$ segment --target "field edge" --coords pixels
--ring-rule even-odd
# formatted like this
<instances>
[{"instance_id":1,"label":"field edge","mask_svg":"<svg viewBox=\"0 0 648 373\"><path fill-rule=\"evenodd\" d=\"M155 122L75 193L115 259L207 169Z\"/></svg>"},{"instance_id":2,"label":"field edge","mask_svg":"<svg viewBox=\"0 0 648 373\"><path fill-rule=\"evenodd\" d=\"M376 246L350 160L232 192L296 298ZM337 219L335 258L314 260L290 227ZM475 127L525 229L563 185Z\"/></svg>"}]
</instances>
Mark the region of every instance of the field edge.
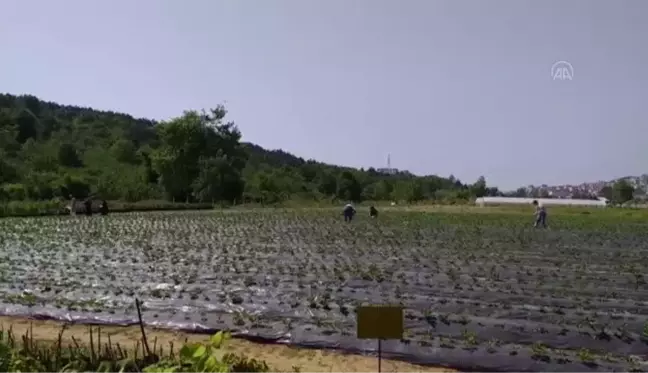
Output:
<instances>
[{"instance_id":1,"label":"field edge","mask_svg":"<svg viewBox=\"0 0 648 373\"><path fill-rule=\"evenodd\" d=\"M231 338L226 351L265 361L274 371L291 372L296 371L319 372L341 371L350 372L376 371L378 362L375 356L360 355L339 350L305 348L289 345L254 342L244 338ZM91 325L48 320L39 320L28 317L0 316L0 325L3 332L11 329L14 335L23 335L29 331L33 334L34 340L42 342L55 342L62 328L66 326L62 339L64 343L72 343L74 339L85 342L90 339L89 329ZM194 342L205 341L210 337L205 334L174 331L149 327L145 327L148 341L168 349L171 343L177 348L187 341ZM91 326L101 329L101 335L110 336L112 342L127 347L134 346L141 337L139 326L103 326ZM458 370L445 367L423 366L396 360L382 359L382 370L386 372L457 372Z\"/></svg>"}]
</instances>

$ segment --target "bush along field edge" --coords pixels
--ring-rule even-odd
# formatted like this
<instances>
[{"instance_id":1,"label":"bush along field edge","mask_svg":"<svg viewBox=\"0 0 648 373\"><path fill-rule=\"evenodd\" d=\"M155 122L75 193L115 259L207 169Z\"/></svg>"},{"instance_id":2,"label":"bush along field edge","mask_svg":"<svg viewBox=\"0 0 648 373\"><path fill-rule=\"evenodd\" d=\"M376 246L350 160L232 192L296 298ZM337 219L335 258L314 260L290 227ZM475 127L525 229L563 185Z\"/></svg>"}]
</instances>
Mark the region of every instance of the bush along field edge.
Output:
<instances>
[{"instance_id":1,"label":"bush along field edge","mask_svg":"<svg viewBox=\"0 0 648 373\"><path fill-rule=\"evenodd\" d=\"M149 344L141 318L139 301L136 300L142 335L141 341L137 342L134 347L122 346L118 343L112 343L110 335L102 337L101 328L89 326L89 340L84 343L72 337L73 344L63 345L63 334L66 329L65 325L61 328L56 342L50 344L37 341L33 338L33 328L29 330L17 339L11 327L0 330L0 372L82 372L87 371L106 372L267 372L271 369L265 362L226 352L226 342L232 336L227 332L221 331L212 335L207 343L186 343L177 350L172 343L167 350L157 344L156 340Z\"/></svg>"},{"instance_id":2,"label":"bush along field edge","mask_svg":"<svg viewBox=\"0 0 648 373\"><path fill-rule=\"evenodd\" d=\"M49 200L45 201L10 201L4 203L0 202L0 217L25 217L44 216L69 215L69 210L66 208L69 203L59 200ZM216 207L210 203L183 203L153 200L153 201L126 202L120 201L107 201L111 212L135 212L158 211L206 210ZM94 214L99 212L99 201L93 201L92 209ZM83 212L79 205L77 209L78 214Z\"/></svg>"}]
</instances>

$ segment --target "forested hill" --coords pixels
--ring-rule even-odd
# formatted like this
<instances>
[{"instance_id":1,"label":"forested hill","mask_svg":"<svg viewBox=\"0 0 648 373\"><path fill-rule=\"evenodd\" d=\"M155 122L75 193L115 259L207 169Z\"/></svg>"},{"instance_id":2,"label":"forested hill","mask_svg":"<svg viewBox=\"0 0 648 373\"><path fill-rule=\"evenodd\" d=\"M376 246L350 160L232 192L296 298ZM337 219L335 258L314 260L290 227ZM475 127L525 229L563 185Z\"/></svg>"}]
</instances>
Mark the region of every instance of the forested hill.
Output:
<instances>
[{"instance_id":1,"label":"forested hill","mask_svg":"<svg viewBox=\"0 0 648 373\"><path fill-rule=\"evenodd\" d=\"M419 177L404 173L393 175L380 174L373 169L363 170L335 166L300 158L281 150L267 150L253 144L240 142L241 134L235 126L225 120L226 110L220 106L205 112L190 111L164 122L135 118L126 114L47 102L33 96L0 94L0 200L37 200L74 197L83 198L91 194L104 199L129 201L165 199L179 201L226 202L253 202L274 203L289 199L322 200L379 200L466 199L479 195L496 193L495 189L487 189L483 177L471 186L454 179L432 176Z\"/></svg>"}]
</instances>

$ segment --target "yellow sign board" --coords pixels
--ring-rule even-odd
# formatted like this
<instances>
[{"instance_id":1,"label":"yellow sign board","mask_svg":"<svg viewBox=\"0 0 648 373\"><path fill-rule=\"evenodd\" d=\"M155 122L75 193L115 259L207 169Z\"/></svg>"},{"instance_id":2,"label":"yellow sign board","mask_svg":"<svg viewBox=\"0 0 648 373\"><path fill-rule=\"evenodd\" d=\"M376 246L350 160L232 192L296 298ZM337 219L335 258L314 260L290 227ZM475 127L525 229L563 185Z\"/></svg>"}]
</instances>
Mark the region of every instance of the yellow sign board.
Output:
<instances>
[{"instance_id":1,"label":"yellow sign board","mask_svg":"<svg viewBox=\"0 0 648 373\"><path fill-rule=\"evenodd\" d=\"M362 306L357 309L357 338L362 339L402 339L403 333L403 307L399 306Z\"/></svg>"}]
</instances>

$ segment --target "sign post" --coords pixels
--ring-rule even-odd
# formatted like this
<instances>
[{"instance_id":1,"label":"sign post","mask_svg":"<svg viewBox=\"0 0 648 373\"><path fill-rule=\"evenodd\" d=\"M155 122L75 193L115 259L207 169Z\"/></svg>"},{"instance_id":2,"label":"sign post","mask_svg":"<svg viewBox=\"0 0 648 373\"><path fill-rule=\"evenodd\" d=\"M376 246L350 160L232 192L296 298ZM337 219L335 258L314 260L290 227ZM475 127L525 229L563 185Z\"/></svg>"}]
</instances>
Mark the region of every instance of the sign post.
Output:
<instances>
[{"instance_id":1,"label":"sign post","mask_svg":"<svg viewBox=\"0 0 648 373\"><path fill-rule=\"evenodd\" d=\"M362 306L357 309L357 339L378 339L378 372L381 372L382 346L382 340L398 339L402 339L403 333L403 307L399 306Z\"/></svg>"}]
</instances>

